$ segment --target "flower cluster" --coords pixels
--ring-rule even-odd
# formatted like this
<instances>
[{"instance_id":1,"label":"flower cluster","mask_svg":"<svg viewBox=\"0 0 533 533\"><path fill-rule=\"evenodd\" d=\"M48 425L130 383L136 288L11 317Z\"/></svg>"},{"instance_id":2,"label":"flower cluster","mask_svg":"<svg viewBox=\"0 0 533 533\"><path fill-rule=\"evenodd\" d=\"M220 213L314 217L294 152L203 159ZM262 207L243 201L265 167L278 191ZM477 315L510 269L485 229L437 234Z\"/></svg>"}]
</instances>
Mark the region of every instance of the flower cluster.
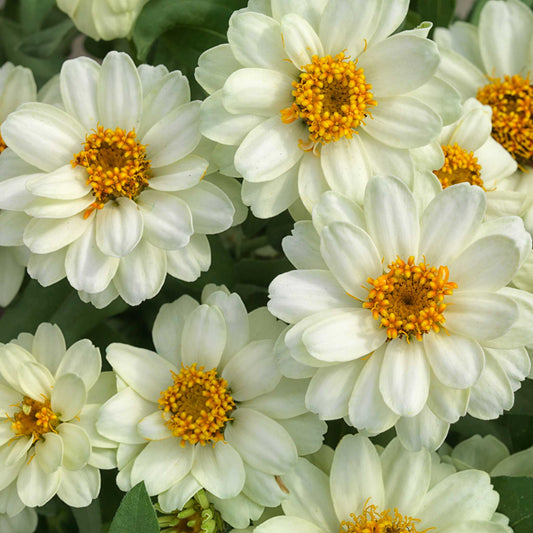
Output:
<instances>
[{"instance_id":1,"label":"flower cluster","mask_svg":"<svg viewBox=\"0 0 533 533\"><path fill-rule=\"evenodd\" d=\"M187 43L200 18L183 14L198 8L207 22L227 8L148 0L59 1L49 17L62 17L66 34L75 27L94 40L128 38L135 58L123 52L84 41L98 60L84 56L62 60L60 71L38 90L31 70L8 62L0 70L0 303L6 309L0 327L0 407L0 531L33 533L44 519L39 509L55 497L71 508L86 507L107 490L100 471L116 469L116 486L137 498L143 525L127 523L127 503L119 508L109 531L151 526L164 532L247 533L406 533L447 532L511 533L517 517L500 514L496 477L533 476L531 443L509 437L509 448L493 436L472 435L514 407L515 395L522 395L521 414L530 413L533 348L533 10L519 0L490 0L476 6L477 24L461 21L433 30L431 23L410 24L409 0L252 0L228 17L227 42L211 47ZM194 61L182 57L188 47L197 51ZM34 70L40 85L47 70ZM22 57L36 41L20 46ZM171 35L186 26L176 43Z\"/></svg>"}]
</instances>

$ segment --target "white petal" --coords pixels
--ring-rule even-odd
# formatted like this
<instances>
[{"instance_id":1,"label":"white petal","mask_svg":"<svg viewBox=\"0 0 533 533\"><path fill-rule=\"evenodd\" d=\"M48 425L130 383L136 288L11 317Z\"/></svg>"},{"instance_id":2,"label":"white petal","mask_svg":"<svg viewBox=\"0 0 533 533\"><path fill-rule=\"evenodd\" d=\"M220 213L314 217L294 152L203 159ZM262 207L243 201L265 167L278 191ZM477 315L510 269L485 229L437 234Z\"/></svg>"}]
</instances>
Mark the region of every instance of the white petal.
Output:
<instances>
[{"instance_id":1,"label":"white petal","mask_svg":"<svg viewBox=\"0 0 533 533\"><path fill-rule=\"evenodd\" d=\"M187 205L182 199L170 194L154 191L145 191L138 200L137 203L141 209L142 217L144 221L144 231L148 240L155 246L161 248L170 250L180 248L184 246L188 243L193 232L193 221L190 210Z\"/></svg>"},{"instance_id":2,"label":"white petal","mask_svg":"<svg viewBox=\"0 0 533 533\"><path fill-rule=\"evenodd\" d=\"M347 435L342 438L336 449L331 469L330 480L331 493L337 516L340 520L349 520L351 513L360 513L366 501L370 498L373 505L381 508L384 502L384 489L379 456L376 449L369 439L360 435Z\"/></svg>"},{"instance_id":3,"label":"white petal","mask_svg":"<svg viewBox=\"0 0 533 533\"><path fill-rule=\"evenodd\" d=\"M140 436L149 441L157 441L166 439L172 437L171 430L167 427L163 415L163 411L159 410L141 419L137 425L137 430Z\"/></svg>"},{"instance_id":4,"label":"white petal","mask_svg":"<svg viewBox=\"0 0 533 533\"><path fill-rule=\"evenodd\" d=\"M409 345L404 339L394 339L386 348L383 364L380 375L379 388L386 404L395 412L401 416L411 417L417 415L423 408L427 400L430 382L430 371L422 343L413 339Z\"/></svg>"},{"instance_id":5,"label":"white petal","mask_svg":"<svg viewBox=\"0 0 533 533\"><path fill-rule=\"evenodd\" d=\"M56 251L73 242L83 234L90 227L90 220L86 220L80 215L76 215L72 217L64 219L32 219L26 227L24 234L24 243L33 253L44 254Z\"/></svg>"},{"instance_id":6,"label":"white petal","mask_svg":"<svg viewBox=\"0 0 533 533\"><path fill-rule=\"evenodd\" d=\"M62 421L69 421L79 414L86 401L86 391L84 382L81 378L74 374L62 374L56 381L51 396L51 401L52 409Z\"/></svg>"},{"instance_id":7,"label":"white petal","mask_svg":"<svg viewBox=\"0 0 533 533\"><path fill-rule=\"evenodd\" d=\"M28 273L33 279L37 279L42 286L47 287L57 282L66 277L65 264L65 260L67 248L48 254L32 254L28 261Z\"/></svg>"},{"instance_id":8,"label":"white petal","mask_svg":"<svg viewBox=\"0 0 533 533\"><path fill-rule=\"evenodd\" d=\"M43 438L37 441L35 445L34 452L35 456L34 459L38 462L40 467L45 473L50 474L56 472L58 468L62 465L64 452L64 444L61 436L51 432L48 432L44 434Z\"/></svg>"},{"instance_id":9,"label":"white petal","mask_svg":"<svg viewBox=\"0 0 533 533\"><path fill-rule=\"evenodd\" d=\"M380 254L384 259L385 265L394 260L398 257L405 259L415 255L418 242L419 230L419 225L416 205L412 194L404 183L397 179L388 177L376 177L369 182L365 195L365 212L368 231L376 244ZM374 277L369 272L369 276Z\"/></svg>"},{"instance_id":10,"label":"white petal","mask_svg":"<svg viewBox=\"0 0 533 533\"><path fill-rule=\"evenodd\" d=\"M303 519L291 516L278 516L270 519L263 523L258 525L254 530L257 533L325 533L329 531L313 523Z\"/></svg>"},{"instance_id":11,"label":"white petal","mask_svg":"<svg viewBox=\"0 0 533 533\"><path fill-rule=\"evenodd\" d=\"M468 404L470 395L470 389L455 389L444 386L433 374L431 378L430 390L427 404L430 410L439 418L449 423L454 423L462 416L466 414Z\"/></svg>"},{"instance_id":12,"label":"white petal","mask_svg":"<svg viewBox=\"0 0 533 533\"><path fill-rule=\"evenodd\" d=\"M153 297L158 293L162 286L166 276L166 256L164 251L151 245L147 240L141 240L132 252L127 256L121 259L114 282L116 288L123 299L130 305L138 305L143 301Z\"/></svg>"},{"instance_id":13,"label":"white petal","mask_svg":"<svg viewBox=\"0 0 533 533\"><path fill-rule=\"evenodd\" d=\"M459 335L431 332L423 337L423 344L426 355L437 378L443 385L456 389L465 389L473 385L480 376L484 366L484 357L482 348L476 341Z\"/></svg>"},{"instance_id":14,"label":"white petal","mask_svg":"<svg viewBox=\"0 0 533 533\"><path fill-rule=\"evenodd\" d=\"M168 273L177 278L186 281L194 281L199 277L201 273L209 269L211 262L211 252L209 242L205 235L193 234L188 245L179 249L166 252Z\"/></svg>"},{"instance_id":15,"label":"white petal","mask_svg":"<svg viewBox=\"0 0 533 533\"><path fill-rule=\"evenodd\" d=\"M286 256L297 269L315 269L326 270L327 268L320 254L320 243L318 235L310 221L300 221L295 223L294 227L290 235L285 237L282 241L282 248Z\"/></svg>"},{"instance_id":16,"label":"white petal","mask_svg":"<svg viewBox=\"0 0 533 533\"><path fill-rule=\"evenodd\" d=\"M294 166L302 156L303 152L297 144L300 139L306 140L308 136L307 130L301 121L296 121L291 124L284 124L278 116L266 120L254 128L244 139L238 149L235 156L235 166L244 178L252 182L269 181L280 176Z\"/></svg>"},{"instance_id":17,"label":"white petal","mask_svg":"<svg viewBox=\"0 0 533 533\"><path fill-rule=\"evenodd\" d=\"M2 125L2 135L4 140L13 151L28 163L46 172L50 172L69 163L72 159L74 154L81 151L85 133L83 128L76 119L64 111L54 106L40 103L27 103L20 107L16 112L9 115Z\"/></svg>"},{"instance_id":18,"label":"white petal","mask_svg":"<svg viewBox=\"0 0 533 533\"><path fill-rule=\"evenodd\" d=\"M425 448L432 450L436 450L442 443L447 435L450 424L436 416L426 405L423 410L417 415L413 417L401 417L396 424L396 428L397 434L403 444L407 449L415 451Z\"/></svg>"},{"instance_id":19,"label":"white petal","mask_svg":"<svg viewBox=\"0 0 533 533\"><path fill-rule=\"evenodd\" d=\"M233 412L233 421L226 426L225 433L225 438L241 456L245 462L263 472L275 475L285 473L293 467L297 459L297 452L295 444L287 431L272 419L255 410L240 408Z\"/></svg>"},{"instance_id":20,"label":"white petal","mask_svg":"<svg viewBox=\"0 0 533 533\"><path fill-rule=\"evenodd\" d=\"M231 51L231 46L226 43L211 48L202 53L198 59L198 66L195 71L195 78L208 94L212 94L222 87L229 74L241 67L240 63L235 59Z\"/></svg>"},{"instance_id":21,"label":"white petal","mask_svg":"<svg viewBox=\"0 0 533 533\"><path fill-rule=\"evenodd\" d=\"M299 167L298 178L298 190L300 199L307 210L311 212L319 200L322 193L330 188L329 187L324 176L321 165L321 160L312 154L304 154Z\"/></svg>"},{"instance_id":22,"label":"white petal","mask_svg":"<svg viewBox=\"0 0 533 533\"><path fill-rule=\"evenodd\" d=\"M119 127L126 131L130 131L137 127L142 109L142 91L140 79L133 61L127 54L113 51L106 55L101 67L97 92L99 119L103 127L112 129Z\"/></svg>"},{"instance_id":23,"label":"white petal","mask_svg":"<svg viewBox=\"0 0 533 533\"><path fill-rule=\"evenodd\" d=\"M284 48L289 58L298 68L303 69L304 66L312 63L313 54L319 57L325 56L321 41L310 23L305 19L294 12L290 12L285 15L281 21L281 30L283 37Z\"/></svg>"},{"instance_id":24,"label":"white petal","mask_svg":"<svg viewBox=\"0 0 533 533\"><path fill-rule=\"evenodd\" d=\"M57 429L58 433L62 439L64 444L63 465L70 470L78 470L84 467L88 462L91 452L91 443L86 431L82 428L74 424L65 423L59 425Z\"/></svg>"},{"instance_id":25,"label":"white petal","mask_svg":"<svg viewBox=\"0 0 533 533\"><path fill-rule=\"evenodd\" d=\"M152 176L149 181L150 188L160 191L176 191L190 188L199 183L206 172L209 164L204 158L191 154L169 165L153 169ZM142 200L144 194L138 199Z\"/></svg>"},{"instance_id":26,"label":"white petal","mask_svg":"<svg viewBox=\"0 0 533 533\"><path fill-rule=\"evenodd\" d=\"M26 189L26 184L33 176L41 176L41 174L31 174L29 175L23 175L0 181L0 208L5 209L18 210L22 210L29 206L34 198L34 196Z\"/></svg>"},{"instance_id":27,"label":"white petal","mask_svg":"<svg viewBox=\"0 0 533 533\"><path fill-rule=\"evenodd\" d=\"M178 509L183 509L188 500L192 498L202 487L194 477L190 473L178 482L174 484L166 491L158 495L158 503L164 511L170 513Z\"/></svg>"},{"instance_id":28,"label":"white petal","mask_svg":"<svg viewBox=\"0 0 533 533\"><path fill-rule=\"evenodd\" d=\"M33 341L31 352L34 357L42 364L48 368L50 372L55 373L63 358L65 356L66 348L65 340L60 328L56 324L42 323L37 327Z\"/></svg>"},{"instance_id":29,"label":"white petal","mask_svg":"<svg viewBox=\"0 0 533 533\"><path fill-rule=\"evenodd\" d=\"M42 397L50 398L51 391L54 384L54 380L52 375L47 368L40 364L35 362L28 361L21 364L16 370L17 371L21 390L28 396L38 401L42 401ZM53 406L51 407L55 410Z\"/></svg>"},{"instance_id":30,"label":"white petal","mask_svg":"<svg viewBox=\"0 0 533 533\"><path fill-rule=\"evenodd\" d=\"M28 180L27 187L29 191L38 196L55 199L72 200L78 199L86 196L90 189L86 182L88 177L86 169L82 167L78 167L72 168L72 164L67 164L62 166L51 172L44 174L40 174L33 178Z\"/></svg>"},{"instance_id":31,"label":"white petal","mask_svg":"<svg viewBox=\"0 0 533 533\"><path fill-rule=\"evenodd\" d=\"M360 228L366 230L366 224L363 211L356 203L350 200L342 194L334 191L327 191L321 195L318 203L313 211L313 224L317 231L321 232L323 227L335 222L344 222Z\"/></svg>"},{"instance_id":32,"label":"white petal","mask_svg":"<svg viewBox=\"0 0 533 533\"><path fill-rule=\"evenodd\" d=\"M19 496L23 503L29 507L42 506L55 495L59 487L61 479L61 470L59 469L55 472L50 474L43 471L37 461L32 461L24 465L17 479L17 488Z\"/></svg>"},{"instance_id":33,"label":"white petal","mask_svg":"<svg viewBox=\"0 0 533 533\"><path fill-rule=\"evenodd\" d=\"M58 366L57 371L55 375L56 379L63 374L72 373L78 375L84 382L86 390L89 391L97 381L100 376L101 366L101 358L99 349L94 346L90 340L86 339L81 339L69 347Z\"/></svg>"},{"instance_id":34,"label":"white petal","mask_svg":"<svg viewBox=\"0 0 533 533\"><path fill-rule=\"evenodd\" d=\"M85 507L89 505L93 499L95 499L100 491L100 474L98 469L87 465L84 469L72 471L64 468L61 477L61 483L56 495L68 505L72 507Z\"/></svg>"},{"instance_id":35,"label":"white petal","mask_svg":"<svg viewBox=\"0 0 533 533\"><path fill-rule=\"evenodd\" d=\"M278 420L279 424L286 429L291 436L296 446L299 456L305 456L318 452L323 443L324 437L328 427L325 421L321 420L317 415L308 412L293 418Z\"/></svg>"},{"instance_id":36,"label":"white petal","mask_svg":"<svg viewBox=\"0 0 533 533\"><path fill-rule=\"evenodd\" d=\"M172 377L171 372L178 374L180 370L167 360L155 353L145 349L118 343L113 343L107 349L107 359L117 374L140 395L147 400L155 403L159 398L162 391L172 384Z\"/></svg>"},{"instance_id":37,"label":"white petal","mask_svg":"<svg viewBox=\"0 0 533 533\"><path fill-rule=\"evenodd\" d=\"M226 329L224 319L222 313L215 307L210 307L206 305L201 305L192 312L185 323L181 339L183 364L189 366L196 363L199 367L204 366L209 370L216 367L220 360L226 341Z\"/></svg>"},{"instance_id":38,"label":"white petal","mask_svg":"<svg viewBox=\"0 0 533 533\"><path fill-rule=\"evenodd\" d=\"M243 488L245 477L245 472L243 462L239 454L235 451L231 445L221 442L211 446L201 446L196 449L196 456L191 471L193 475L206 490L218 497L225 499L235 497Z\"/></svg>"},{"instance_id":39,"label":"white petal","mask_svg":"<svg viewBox=\"0 0 533 533\"><path fill-rule=\"evenodd\" d=\"M100 70L100 65L95 61L87 57L79 57L73 60L68 60L63 63L59 80L62 100L64 106L67 112L76 117L86 130L88 132L96 127L98 121L97 96L97 87Z\"/></svg>"},{"instance_id":40,"label":"white petal","mask_svg":"<svg viewBox=\"0 0 533 533\"><path fill-rule=\"evenodd\" d=\"M92 193L75 200L59 200L41 197L34 197L25 209L25 212L29 215L38 218L66 218L77 214L87 209L93 201Z\"/></svg>"}]
</instances>

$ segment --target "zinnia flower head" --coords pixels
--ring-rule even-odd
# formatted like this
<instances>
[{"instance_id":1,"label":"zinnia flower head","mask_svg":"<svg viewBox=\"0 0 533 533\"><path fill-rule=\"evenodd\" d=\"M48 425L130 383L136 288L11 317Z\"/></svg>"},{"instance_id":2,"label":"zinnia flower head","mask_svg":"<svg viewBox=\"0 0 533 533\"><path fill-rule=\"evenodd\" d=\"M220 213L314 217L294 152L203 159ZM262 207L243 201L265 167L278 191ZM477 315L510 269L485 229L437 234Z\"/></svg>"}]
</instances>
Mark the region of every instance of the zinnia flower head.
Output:
<instances>
[{"instance_id":1,"label":"zinnia flower head","mask_svg":"<svg viewBox=\"0 0 533 533\"><path fill-rule=\"evenodd\" d=\"M459 112L459 96L449 85L433 76L440 60L435 44L426 38L431 25L426 24L415 30L391 35L401 23L408 9L408 1L330 0L326 1L306 0L297 3L272 0L234 13L229 22L228 43L203 52L195 77L210 95L202 105L201 130L204 135L233 151L235 168L244 178L242 193L244 201L259 218L271 217L292 206L300 199L308 211L312 210L321 192L328 189L339 190L356 201L362 200L366 183L376 173L395 173L407 181L412 180L414 170L408 149L425 145L436 138L443 124L457 119ZM359 171L356 180L350 173L355 167Z\"/></svg>"},{"instance_id":2,"label":"zinnia flower head","mask_svg":"<svg viewBox=\"0 0 533 533\"><path fill-rule=\"evenodd\" d=\"M329 476L305 459L300 459L295 469L282 478L289 490L288 497L281 503L285 516L275 517L256 527L255 533L358 533L377 532L420 533L434 531L474 531L478 533L511 533L507 517L495 512L499 501L499 494L494 491L487 473L477 470L456 472L451 465L440 463L437 456L424 449L417 452L407 451L397 439L392 440L380 454L368 438L361 435L344 436L336 448Z\"/></svg>"},{"instance_id":3,"label":"zinnia flower head","mask_svg":"<svg viewBox=\"0 0 533 533\"><path fill-rule=\"evenodd\" d=\"M30 275L46 286L66 277L84 300L103 307L119 295L130 305L136 305L159 292L167 273L186 281L194 280L211 265L210 249L206 234L222 232L233 224L235 209L228 195L205 176L209 162L193 152L201 140L198 128L199 102L190 102L189 82L180 72L144 65L136 68L130 57L122 53L110 52L101 65L83 56L64 63L60 77L62 108L42 103L24 104L2 124L2 134L9 147L8 157L2 156L2 169L10 177L0 183L0 203L3 208L18 212L23 211L32 217L29 223L20 222L13 228L23 234L23 241L32 253L27 267ZM33 173L23 166L34 165Z\"/></svg>"},{"instance_id":4,"label":"zinnia flower head","mask_svg":"<svg viewBox=\"0 0 533 533\"><path fill-rule=\"evenodd\" d=\"M258 519L265 506L276 507L284 494L276 478L293 467L299 454L313 453L319 449L326 426L317 416L307 412L304 401L305 383L282 378L274 357L274 342L283 327L264 307L247 314L240 296L209 284L203 291L201 304L189 296L183 296L173 303L162 306L154 324L153 335L156 352L116 343L108 347L107 358L123 385L121 390L102 407L96 427L103 435L118 442L118 487L127 490L143 479L149 495L158 495L159 506L167 513L181 508L202 487L208 492L208 498L226 521L235 527L247 527L250 518Z\"/></svg>"},{"instance_id":5,"label":"zinnia flower head","mask_svg":"<svg viewBox=\"0 0 533 533\"><path fill-rule=\"evenodd\" d=\"M414 196L400 180L392 177L375 177L368 183L363 210L338 193L326 192L313 211L313 222L297 222L293 235L282 242L286 254L299 269L279 275L270 285L269 311L291 325L277 343L283 373L292 377L312 377L306 396L306 406L326 420L348 416L351 423L359 429L378 434L394 425L403 443L413 450L423 446L435 449L444 441L449 425L467 412L481 419L494 418L513 405L513 393L530 371L530 361L525 346L532 343L531 314L532 294L506 286L530 252L531 240L519 217L502 217L483 223L487 195L479 188L465 183L446 187L419 214Z\"/></svg>"},{"instance_id":6,"label":"zinnia flower head","mask_svg":"<svg viewBox=\"0 0 533 533\"><path fill-rule=\"evenodd\" d=\"M14 340L0 348L0 381L1 401L0 412L2 433L0 439L0 490L10 491L13 497L12 502L19 500L28 507L42 506L55 495L72 507L85 507L98 495L100 488L100 468L116 467L114 443L98 435L95 429L95 416L100 406L113 392L113 382L109 380L109 373L100 374L101 362L99 350L87 339L80 340L67 349L60 328L43 322L34 335L24 333Z\"/></svg>"}]
</instances>

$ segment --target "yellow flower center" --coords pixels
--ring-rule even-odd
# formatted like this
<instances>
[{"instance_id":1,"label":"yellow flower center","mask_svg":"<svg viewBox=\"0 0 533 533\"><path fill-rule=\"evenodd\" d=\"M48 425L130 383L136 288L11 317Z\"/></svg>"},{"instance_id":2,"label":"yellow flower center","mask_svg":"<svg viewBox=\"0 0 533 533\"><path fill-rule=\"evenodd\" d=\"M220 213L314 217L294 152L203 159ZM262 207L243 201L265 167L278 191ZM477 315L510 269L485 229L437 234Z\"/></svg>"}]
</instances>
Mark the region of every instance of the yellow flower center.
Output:
<instances>
[{"instance_id":1,"label":"yellow flower center","mask_svg":"<svg viewBox=\"0 0 533 533\"><path fill-rule=\"evenodd\" d=\"M505 76L503 81L499 78L489 78L491 83L479 89L477 95L477 99L484 104L489 105L492 109L492 135L494 139L507 149L514 158L520 163L529 164L533 163L533 121L532 117L533 107L533 88L528 77L524 78L518 74L513 76Z\"/></svg>"},{"instance_id":2,"label":"yellow flower center","mask_svg":"<svg viewBox=\"0 0 533 533\"><path fill-rule=\"evenodd\" d=\"M480 187L485 190L483 181L480 176L481 171L481 167L478 162L472 151L468 152L455 143L452 147L452 145L441 146L445 157L444 165L438 170L433 172L438 178L443 188L459 183L466 182Z\"/></svg>"},{"instance_id":3,"label":"yellow flower center","mask_svg":"<svg viewBox=\"0 0 533 533\"><path fill-rule=\"evenodd\" d=\"M0 133L0 153L2 153L7 147L7 146Z\"/></svg>"},{"instance_id":4,"label":"yellow flower center","mask_svg":"<svg viewBox=\"0 0 533 533\"><path fill-rule=\"evenodd\" d=\"M416 524L421 520L408 517L403 517L395 508L393 517L389 509L378 514L376 506L365 504L362 514L359 515L351 514L351 520L341 521L339 532L342 533L424 533L434 528L429 528L419 531L416 528Z\"/></svg>"},{"instance_id":5,"label":"yellow flower center","mask_svg":"<svg viewBox=\"0 0 533 533\"><path fill-rule=\"evenodd\" d=\"M216 442L224 439L222 431L226 422L232 419L227 416L235 406L234 400L227 389L227 381L218 377L216 369L204 372L204 367L196 368L196 363L189 367L183 366L179 374L172 373L174 384L161 392L161 396L158 402L167 426L175 437L181 438L181 447L187 442L204 445L208 442Z\"/></svg>"},{"instance_id":6,"label":"yellow flower center","mask_svg":"<svg viewBox=\"0 0 533 533\"><path fill-rule=\"evenodd\" d=\"M137 142L135 131L126 132L120 128L113 130L99 126L93 133L87 135L83 150L75 155L71 163L73 167L80 165L86 168L88 173L87 184L91 186L95 200L85 212L84 217L88 217L94 209L101 209L108 200L114 200L120 197L136 198L148 184L150 165L150 161L146 157L145 146Z\"/></svg>"},{"instance_id":7,"label":"yellow flower center","mask_svg":"<svg viewBox=\"0 0 533 533\"><path fill-rule=\"evenodd\" d=\"M357 128L369 114L368 108L377 105L370 90L372 86L366 82L363 68L357 68L357 61L348 61L343 52L333 57L329 55L321 58L316 55L312 57L312 63L304 66L298 81L293 82L293 91L294 101L291 106L281 111L282 121L286 123L292 122L298 118L303 119L308 126L311 148L317 143L325 144L332 141L336 141L343 137L351 138Z\"/></svg>"},{"instance_id":8,"label":"yellow flower center","mask_svg":"<svg viewBox=\"0 0 533 533\"><path fill-rule=\"evenodd\" d=\"M414 257L409 256L407 263L399 258L388 266L389 271L376 279L368 278L367 282L373 287L367 289L369 293L367 300L363 304L363 308L370 309L374 318L380 321L380 326L385 327L389 339L405 337L408 342L411 335L415 336L417 340L422 341L422 335L432 330L438 332L445 321L443 313L446 307L444 297L451 294L457 287L456 283L448 281L449 273L448 267L441 265L438 269L423 263L415 264Z\"/></svg>"},{"instance_id":9,"label":"yellow flower center","mask_svg":"<svg viewBox=\"0 0 533 533\"><path fill-rule=\"evenodd\" d=\"M52 411L50 400L45 398L43 402L38 401L24 395L23 400L16 406L21 408L12 418L8 417L11 422L11 429L16 436L33 436L33 442L39 440L44 433L51 432L55 432L55 428L59 424L59 420L56 414Z\"/></svg>"}]
</instances>

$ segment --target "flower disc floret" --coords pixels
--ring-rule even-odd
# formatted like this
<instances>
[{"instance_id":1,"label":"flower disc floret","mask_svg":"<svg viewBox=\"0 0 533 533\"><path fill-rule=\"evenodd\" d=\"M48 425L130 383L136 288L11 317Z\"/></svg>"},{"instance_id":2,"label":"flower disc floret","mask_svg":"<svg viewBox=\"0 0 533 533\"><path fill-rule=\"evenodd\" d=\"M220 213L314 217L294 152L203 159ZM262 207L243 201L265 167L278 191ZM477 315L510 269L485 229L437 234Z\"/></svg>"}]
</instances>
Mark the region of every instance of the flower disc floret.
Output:
<instances>
[{"instance_id":1,"label":"flower disc floret","mask_svg":"<svg viewBox=\"0 0 533 533\"><path fill-rule=\"evenodd\" d=\"M34 442L40 439L42 435L48 432L55 432L55 428L59 424L59 420L57 416L51 408L51 403L48 398L44 398L42 402L27 396L24 396L23 400L16 406L20 408L10 419L12 423L10 428L16 437L21 436L32 436Z\"/></svg>"},{"instance_id":2,"label":"flower disc floret","mask_svg":"<svg viewBox=\"0 0 533 533\"><path fill-rule=\"evenodd\" d=\"M484 104L489 105L492 109L492 135L494 139L507 149L514 158L520 163L533 164L533 121L532 117L533 105L533 87L528 77L525 78L517 74L512 76L505 76L503 80L499 78L489 78L490 83L479 89L477 95L477 99Z\"/></svg>"},{"instance_id":3,"label":"flower disc floret","mask_svg":"<svg viewBox=\"0 0 533 533\"><path fill-rule=\"evenodd\" d=\"M397 509L394 509L394 515L391 517L391 511L388 509L378 513L376 505L369 505L367 501L360 515L350 514L351 520L343 520L340 525L339 533L423 533L435 528L427 528L419 532L416 528L416 524L421 520L409 517L405 517L399 513Z\"/></svg>"},{"instance_id":4,"label":"flower disc floret","mask_svg":"<svg viewBox=\"0 0 533 533\"><path fill-rule=\"evenodd\" d=\"M481 175L481 165L478 164L478 160L472 151L468 152L462 148L456 143L452 145L441 146L444 153L445 159L444 165L439 170L435 170L434 173L439 180L443 188L459 183L468 183L479 186L486 191Z\"/></svg>"},{"instance_id":5,"label":"flower disc floret","mask_svg":"<svg viewBox=\"0 0 533 533\"><path fill-rule=\"evenodd\" d=\"M456 283L448 281L449 275L448 267L441 265L438 269L423 262L415 265L414 256L409 256L407 263L400 258L388 265L389 271L375 279L368 278L367 282L373 287L368 289L369 293L367 301L363 303L363 307L371 310L374 319L380 320L380 326L385 327L389 340L404 337L408 342L412 334L417 340L422 341L422 335L431 331L439 332L445 320L443 313L446 307L444 297L451 294L457 287Z\"/></svg>"},{"instance_id":6,"label":"flower disc floret","mask_svg":"<svg viewBox=\"0 0 533 533\"><path fill-rule=\"evenodd\" d=\"M7 147L7 146L0 133L0 153L2 153Z\"/></svg>"},{"instance_id":7,"label":"flower disc floret","mask_svg":"<svg viewBox=\"0 0 533 533\"><path fill-rule=\"evenodd\" d=\"M369 114L368 108L377 105L371 92L372 85L366 82L363 68L357 68L357 61L349 61L343 52L334 57L330 55L319 58L316 54L312 58L312 62L304 67L298 81L293 82L293 89L294 102L290 107L281 111L283 122L289 123L301 117L308 126L310 141L313 145L317 143L325 144L332 141L336 141L343 137L351 138L359 125L364 124L364 120Z\"/></svg>"},{"instance_id":8,"label":"flower disc floret","mask_svg":"<svg viewBox=\"0 0 533 533\"><path fill-rule=\"evenodd\" d=\"M138 142L134 130L127 132L118 127L114 130L98 126L97 130L87 135L83 150L75 155L71 163L73 167L80 165L86 168L88 173L87 184L91 186L95 200L84 213L86 219L94 209L101 209L107 201L122 197L135 199L148 185L150 162L146 157L146 147Z\"/></svg>"},{"instance_id":9,"label":"flower disc floret","mask_svg":"<svg viewBox=\"0 0 533 533\"><path fill-rule=\"evenodd\" d=\"M179 374L172 373L174 384L162 392L158 402L167 426L175 437L181 438L181 447L188 443L205 445L209 442L215 443L224 439L222 431L226 422L232 419L227 416L234 409L235 404L231 395L227 388L227 381L218 377L216 369L205 371L203 366L197 368L195 363L189 367L183 366Z\"/></svg>"}]
</instances>

